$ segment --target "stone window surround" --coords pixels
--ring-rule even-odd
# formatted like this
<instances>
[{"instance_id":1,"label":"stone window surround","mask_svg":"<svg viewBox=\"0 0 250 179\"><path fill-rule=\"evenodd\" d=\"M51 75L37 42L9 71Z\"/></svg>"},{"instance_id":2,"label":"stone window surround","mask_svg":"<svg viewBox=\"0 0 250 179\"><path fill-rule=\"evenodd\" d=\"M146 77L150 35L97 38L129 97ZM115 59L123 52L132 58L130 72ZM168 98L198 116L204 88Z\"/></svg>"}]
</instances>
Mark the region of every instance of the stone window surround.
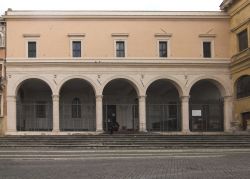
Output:
<instances>
[{"instance_id":1,"label":"stone window surround","mask_svg":"<svg viewBox=\"0 0 250 179\"><path fill-rule=\"evenodd\" d=\"M69 43L70 49L70 54L69 54L71 58L76 59L83 58L83 53L84 55L83 50L84 50L83 47L83 43L85 35L86 34L68 34L69 40L70 45ZM75 41L80 41L81 43L81 57L73 57L73 42Z\"/></svg>"},{"instance_id":2,"label":"stone window surround","mask_svg":"<svg viewBox=\"0 0 250 179\"><path fill-rule=\"evenodd\" d=\"M127 48L128 44L127 41L127 37L115 37L114 40L114 57L120 59L128 57L128 52L127 54L128 49L127 51L128 46ZM124 57L117 57L116 50L116 43L119 41L123 41L124 43L124 49L125 47L124 51L125 49L124 53L125 53Z\"/></svg>"},{"instance_id":3,"label":"stone window surround","mask_svg":"<svg viewBox=\"0 0 250 179\"><path fill-rule=\"evenodd\" d=\"M205 36L206 35L202 35L198 36L201 38L201 51L200 49L201 53L201 57L205 59L208 59L215 58L215 42L214 38L217 36L213 35L209 35ZM210 42L211 44L211 57L204 57L203 47L203 43L206 42Z\"/></svg>"}]
</instances>

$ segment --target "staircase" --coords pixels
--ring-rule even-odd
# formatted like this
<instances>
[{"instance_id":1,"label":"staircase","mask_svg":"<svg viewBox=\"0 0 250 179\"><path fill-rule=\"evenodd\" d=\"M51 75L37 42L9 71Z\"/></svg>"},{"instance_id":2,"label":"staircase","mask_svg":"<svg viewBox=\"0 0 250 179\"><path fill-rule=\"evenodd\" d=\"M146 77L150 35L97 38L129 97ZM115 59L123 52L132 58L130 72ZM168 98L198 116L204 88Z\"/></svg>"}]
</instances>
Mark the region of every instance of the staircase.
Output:
<instances>
[{"instance_id":1,"label":"staircase","mask_svg":"<svg viewBox=\"0 0 250 179\"><path fill-rule=\"evenodd\" d=\"M59 136L8 136L0 137L0 149L11 148L56 148L85 149L150 149L173 149L196 148L250 148L250 135L171 135L149 134L116 134L112 135L104 134L99 135L81 135Z\"/></svg>"}]
</instances>

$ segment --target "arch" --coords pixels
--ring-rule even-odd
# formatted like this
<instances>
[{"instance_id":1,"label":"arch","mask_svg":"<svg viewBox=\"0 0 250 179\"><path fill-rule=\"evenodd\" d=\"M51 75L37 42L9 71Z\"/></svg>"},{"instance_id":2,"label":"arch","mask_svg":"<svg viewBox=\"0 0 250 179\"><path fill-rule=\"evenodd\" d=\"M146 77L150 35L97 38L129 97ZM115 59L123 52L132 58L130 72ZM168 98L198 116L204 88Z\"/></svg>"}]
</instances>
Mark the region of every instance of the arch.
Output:
<instances>
[{"instance_id":1,"label":"arch","mask_svg":"<svg viewBox=\"0 0 250 179\"><path fill-rule=\"evenodd\" d=\"M238 100L238 98L242 98L250 96L250 75L243 75L241 76L235 81L234 86L235 92L235 96Z\"/></svg>"},{"instance_id":2,"label":"arch","mask_svg":"<svg viewBox=\"0 0 250 179\"><path fill-rule=\"evenodd\" d=\"M61 80L57 87L55 91L56 91L56 94L59 94L61 89L62 89L63 85L69 81L74 79L78 79L83 80L89 84L92 88L94 92L95 95L99 94L99 91L96 84L92 81L93 80L85 76L79 75L74 75L63 79L64 80Z\"/></svg>"},{"instance_id":3,"label":"arch","mask_svg":"<svg viewBox=\"0 0 250 179\"><path fill-rule=\"evenodd\" d=\"M190 111L189 116L189 126L191 131L194 132L220 132L224 130L224 102L223 97L227 96L225 86L219 82L209 78L209 79L205 78L207 79L202 79L195 82L192 86L190 90L189 111Z\"/></svg>"},{"instance_id":4,"label":"arch","mask_svg":"<svg viewBox=\"0 0 250 179\"><path fill-rule=\"evenodd\" d=\"M17 86L16 91L16 126L18 131L52 131L53 125L53 119L52 94L52 90L49 84L45 81L41 79L35 78L30 78L25 80L24 80Z\"/></svg>"},{"instance_id":5,"label":"arch","mask_svg":"<svg viewBox=\"0 0 250 179\"><path fill-rule=\"evenodd\" d=\"M54 86L50 81L45 78L41 76L35 76L31 75L33 76L26 76L20 79L16 82L12 88L14 90L11 92L15 94L10 94L11 97L11 95L16 96L21 85L27 80L35 79L40 80L47 84L50 89L53 95L55 91L54 88Z\"/></svg>"},{"instance_id":6,"label":"arch","mask_svg":"<svg viewBox=\"0 0 250 179\"><path fill-rule=\"evenodd\" d=\"M139 103L138 96L142 95L142 89L140 92L139 86L135 80L129 77L119 76L114 76L105 82L102 91L104 108L103 113L103 128L106 132L108 130L111 123L119 124L117 130L120 131L139 131L139 107L138 109Z\"/></svg>"},{"instance_id":7,"label":"arch","mask_svg":"<svg viewBox=\"0 0 250 179\"><path fill-rule=\"evenodd\" d=\"M201 76L197 78L192 81L187 88L187 94L190 94L192 87L198 82L202 80L207 80L211 82L219 89L221 96L231 96L232 93L231 92L230 88L224 81L219 78L212 76Z\"/></svg>"},{"instance_id":8,"label":"arch","mask_svg":"<svg viewBox=\"0 0 250 179\"><path fill-rule=\"evenodd\" d=\"M151 85L155 82L159 80L167 80L176 87L177 91L178 89L179 96L184 96L185 94L185 93L182 83L177 79L173 77L167 76L158 76L154 78L149 81L145 87L145 92L147 92L147 91L150 86Z\"/></svg>"},{"instance_id":9,"label":"arch","mask_svg":"<svg viewBox=\"0 0 250 179\"><path fill-rule=\"evenodd\" d=\"M58 89L59 97L59 127L61 131L94 131L96 127L95 120L96 109L95 106L95 89L89 81L78 76L77 78L72 78L64 79L60 85Z\"/></svg>"},{"instance_id":10,"label":"arch","mask_svg":"<svg viewBox=\"0 0 250 179\"><path fill-rule=\"evenodd\" d=\"M147 98L146 99L146 126L148 131L158 131L164 132L177 131L181 131L181 111L180 98L183 94L183 91L179 84L165 77L158 77L153 81L152 79L148 85L146 91Z\"/></svg>"},{"instance_id":11,"label":"arch","mask_svg":"<svg viewBox=\"0 0 250 179\"><path fill-rule=\"evenodd\" d=\"M145 92L141 89L139 83L138 85L137 81L132 78L128 76L112 76L112 77L106 80L103 84L101 89L100 91L102 95L103 93L103 92L108 83L112 82L114 80L122 79L128 82L135 90L138 96L142 96L145 95Z\"/></svg>"}]
</instances>

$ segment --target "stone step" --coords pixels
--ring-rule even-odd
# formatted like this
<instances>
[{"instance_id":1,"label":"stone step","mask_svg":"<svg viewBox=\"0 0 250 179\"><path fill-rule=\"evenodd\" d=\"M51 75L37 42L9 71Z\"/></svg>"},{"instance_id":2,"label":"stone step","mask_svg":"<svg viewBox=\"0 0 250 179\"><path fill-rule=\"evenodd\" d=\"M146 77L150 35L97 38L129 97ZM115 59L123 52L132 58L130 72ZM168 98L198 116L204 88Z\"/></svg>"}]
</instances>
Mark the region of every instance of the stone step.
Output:
<instances>
[{"instance_id":1,"label":"stone step","mask_svg":"<svg viewBox=\"0 0 250 179\"><path fill-rule=\"evenodd\" d=\"M122 149L126 148L131 149L150 149L173 148L250 148L250 135L210 135L206 136L200 135L144 135L127 135L123 134L115 135L104 135L81 135L61 136L10 136L0 137L0 148L33 148L31 147L40 148L71 148L94 149Z\"/></svg>"}]
</instances>

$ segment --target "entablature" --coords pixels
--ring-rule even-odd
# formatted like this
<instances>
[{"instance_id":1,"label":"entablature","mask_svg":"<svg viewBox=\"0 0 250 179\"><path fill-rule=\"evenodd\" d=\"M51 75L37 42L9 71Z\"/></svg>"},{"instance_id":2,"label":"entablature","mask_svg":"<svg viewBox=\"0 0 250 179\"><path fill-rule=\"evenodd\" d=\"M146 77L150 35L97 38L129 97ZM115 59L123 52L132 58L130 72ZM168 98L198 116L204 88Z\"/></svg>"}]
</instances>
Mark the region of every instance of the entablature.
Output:
<instances>
[{"instance_id":1,"label":"entablature","mask_svg":"<svg viewBox=\"0 0 250 179\"><path fill-rule=\"evenodd\" d=\"M171 59L173 58L165 59L160 59L154 58L156 59L148 58L141 59L133 58L127 58L120 60L114 58L100 59L93 59L85 58L74 60L76 59L45 59L37 58L36 60L7 58L6 62L7 68L13 66L25 67L28 66L32 67L33 66L43 66L47 67L52 66L64 66L73 67L78 66L78 67L82 66L83 67L87 66L100 67L104 66L107 67L123 66L130 67L155 67L159 68L166 67L177 67L181 68L186 67L200 67L207 68L212 67L219 68L217 67L225 68L229 68L230 64L230 59L222 58L205 59L197 58L191 58L187 59L179 58Z\"/></svg>"}]
</instances>

